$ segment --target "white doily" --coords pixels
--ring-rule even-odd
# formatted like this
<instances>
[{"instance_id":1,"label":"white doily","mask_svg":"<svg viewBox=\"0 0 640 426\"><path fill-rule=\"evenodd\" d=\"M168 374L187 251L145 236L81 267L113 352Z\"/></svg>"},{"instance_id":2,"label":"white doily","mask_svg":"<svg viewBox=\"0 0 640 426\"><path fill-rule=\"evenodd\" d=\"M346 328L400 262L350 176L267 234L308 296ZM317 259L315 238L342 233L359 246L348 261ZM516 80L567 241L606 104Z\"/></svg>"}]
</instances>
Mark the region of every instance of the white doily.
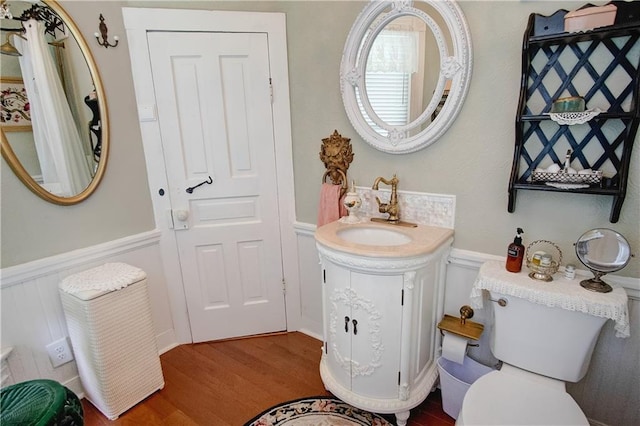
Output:
<instances>
[{"instance_id":1,"label":"white doily","mask_svg":"<svg viewBox=\"0 0 640 426\"><path fill-rule=\"evenodd\" d=\"M146 278L146 274L143 270L125 263L106 263L106 264L68 276L62 280L59 286L61 290L71 294L75 294L80 292L89 290L112 291L124 288L131 284L138 282Z\"/></svg>"},{"instance_id":2,"label":"white doily","mask_svg":"<svg viewBox=\"0 0 640 426\"><path fill-rule=\"evenodd\" d=\"M595 108L579 112L548 113L551 119L561 125L568 125L583 124L587 122L602 112L599 108Z\"/></svg>"},{"instance_id":3,"label":"white doily","mask_svg":"<svg viewBox=\"0 0 640 426\"><path fill-rule=\"evenodd\" d=\"M578 189L587 188L591 185L586 184L568 183L549 182L545 182L545 185L561 189Z\"/></svg>"},{"instance_id":4,"label":"white doily","mask_svg":"<svg viewBox=\"0 0 640 426\"><path fill-rule=\"evenodd\" d=\"M552 307L581 312L599 317L611 319L615 322L616 337L626 338L630 336L628 305L628 298L624 288L613 286L613 291L608 293L599 293L586 290L580 286L579 279L569 280L564 278L562 274L554 274L552 282L545 283L531 279L525 269L519 273L513 273L506 271L503 262L490 261L483 264L474 283L470 296L472 307L481 309L483 305L483 290L488 290L524 299L530 302Z\"/></svg>"}]
</instances>

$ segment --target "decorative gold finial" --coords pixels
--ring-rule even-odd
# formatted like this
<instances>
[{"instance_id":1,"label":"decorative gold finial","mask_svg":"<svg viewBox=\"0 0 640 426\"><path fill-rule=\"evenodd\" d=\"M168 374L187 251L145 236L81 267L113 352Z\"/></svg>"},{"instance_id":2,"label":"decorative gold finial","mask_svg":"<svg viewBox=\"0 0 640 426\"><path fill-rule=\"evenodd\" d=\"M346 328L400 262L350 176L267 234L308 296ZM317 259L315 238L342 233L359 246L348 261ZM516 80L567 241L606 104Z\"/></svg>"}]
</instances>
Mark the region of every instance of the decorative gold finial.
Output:
<instances>
[{"instance_id":1,"label":"decorative gold finial","mask_svg":"<svg viewBox=\"0 0 640 426\"><path fill-rule=\"evenodd\" d=\"M322 144L319 156L321 160L324 164L328 174L333 184L342 184L346 187L347 183L343 178L347 173L350 164L353 160L354 156L349 138L342 137L335 129L333 133L330 137L322 139Z\"/></svg>"}]
</instances>

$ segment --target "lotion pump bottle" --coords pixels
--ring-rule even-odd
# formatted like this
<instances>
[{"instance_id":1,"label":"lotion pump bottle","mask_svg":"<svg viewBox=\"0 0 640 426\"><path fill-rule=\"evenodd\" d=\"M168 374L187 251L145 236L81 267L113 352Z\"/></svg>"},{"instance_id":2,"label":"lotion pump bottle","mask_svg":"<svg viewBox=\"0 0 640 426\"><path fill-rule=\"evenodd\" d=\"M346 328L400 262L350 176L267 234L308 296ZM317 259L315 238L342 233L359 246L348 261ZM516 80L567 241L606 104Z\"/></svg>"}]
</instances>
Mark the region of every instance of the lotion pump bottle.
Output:
<instances>
[{"instance_id":1,"label":"lotion pump bottle","mask_svg":"<svg viewBox=\"0 0 640 426\"><path fill-rule=\"evenodd\" d=\"M521 228L517 228L517 233L515 237L513 242L508 246L508 250L506 263L506 267L507 271L516 273L521 271L525 248L522 244L522 236L521 236L524 232Z\"/></svg>"}]
</instances>

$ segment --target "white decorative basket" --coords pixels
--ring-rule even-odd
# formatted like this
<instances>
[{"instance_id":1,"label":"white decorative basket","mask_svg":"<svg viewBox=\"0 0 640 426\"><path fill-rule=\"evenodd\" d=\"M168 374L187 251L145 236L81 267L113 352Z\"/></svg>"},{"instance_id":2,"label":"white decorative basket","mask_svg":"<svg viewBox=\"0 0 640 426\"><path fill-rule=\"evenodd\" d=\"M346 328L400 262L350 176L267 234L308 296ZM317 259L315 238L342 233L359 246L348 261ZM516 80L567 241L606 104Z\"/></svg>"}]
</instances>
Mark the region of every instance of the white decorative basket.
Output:
<instances>
[{"instance_id":1,"label":"white decorative basket","mask_svg":"<svg viewBox=\"0 0 640 426\"><path fill-rule=\"evenodd\" d=\"M548 182L569 183L600 184L603 176L603 171L593 171L589 173L567 173L563 171L555 172L555 173L540 171L534 171L532 174L532 180L535 182Z\"/></svg>"},{"instance_id":2,"label":"white decorative basket","mask_svg":"<svg viewBox=\"0 0 640 426\"><path fill-rule=\"evenodd\" d=\"M73 282L75 288L70 288L71 293L65 290L65 280L60 284L60 294L72 345L80 378L87 398L111 421L154 392L164 387L164 381L155 338L146 277L119 290L108 291L95 289L77 292L77 279L69 278L68 283Z\"/></svg>"},{"instance_id":3,"label":"white decorative basket","mask_svg":"<svg viewBox=\"0 0 640 426\"><path fill-rule=\"evenodd\" d=\"M551 241L545 240L535 240L529 244L526 250L526 265L531 272L528 274L530 278L541 281L545 281L548 282L553 280L552 276L557 272L562 261L562 253L559 247ZM541 250L551 255L552 259L549 265L540 265L535 263L533 258L535 253Z\"/></svg>"}]
</instances>

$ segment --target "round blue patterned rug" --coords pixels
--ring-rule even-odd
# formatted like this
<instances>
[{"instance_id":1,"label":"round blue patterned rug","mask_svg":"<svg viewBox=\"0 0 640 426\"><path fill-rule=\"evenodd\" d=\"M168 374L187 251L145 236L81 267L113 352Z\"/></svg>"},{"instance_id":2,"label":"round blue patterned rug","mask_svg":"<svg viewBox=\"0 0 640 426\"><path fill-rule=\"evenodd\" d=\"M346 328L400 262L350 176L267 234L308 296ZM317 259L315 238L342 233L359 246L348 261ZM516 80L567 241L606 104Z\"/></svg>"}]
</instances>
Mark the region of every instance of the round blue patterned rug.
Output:
<instances>
[{"instance_id":1,"label":"round blue patterned rug","mask_svg":"<svg viewBox=\"0 0 640 426\"><path fill-rule=\"evenodd\" d=\"M340 426L394 426L380 415L367 412L351 406L337 399L328 397L309 397L283 403L268 409L245 424L245 426Z\"/></svg>"}]
</instances>

